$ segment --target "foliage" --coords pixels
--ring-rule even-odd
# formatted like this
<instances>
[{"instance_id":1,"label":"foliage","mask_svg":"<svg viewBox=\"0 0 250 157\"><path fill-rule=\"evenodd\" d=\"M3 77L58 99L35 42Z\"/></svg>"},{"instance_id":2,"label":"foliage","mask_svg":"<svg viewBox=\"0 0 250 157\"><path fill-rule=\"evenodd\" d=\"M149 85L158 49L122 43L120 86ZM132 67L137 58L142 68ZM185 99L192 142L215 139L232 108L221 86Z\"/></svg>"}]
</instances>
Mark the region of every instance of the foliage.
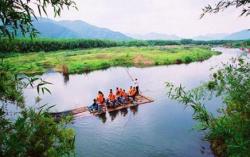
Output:
<instances>
[{"instance_id":1,"label":"foliage","mask_svg":"<svg viewBox=\"0 0 250 157\"><path fill-rule=\"evenodd\" d=\"M232 47L241 48L250 48L250 40L245 40L247 41L235 42L231 44Z\"/></svg>"},{"instance_id":2,"label":"foliage","mask_svg":"<svg viewBox=\"0 0 250 157\"><path fill-rule=\"evenodd\" d=\"M21 82L18 81L17 76L14 75L7 71L7 69L10 69L10 66L6 64L4 64L3 59L0 64L0 103L1 101L3 102L7 100L10 101L14 102L20 106L21 106L25 103L24 102L22 95L22 89L20 88Z\"/></svg>"},{"instance_id":3,"label":"foliage","mask_svg":"<svg viewBox=\"0 0 250 157\"><path fill-rule=\"evenodd\" d=\"M193 40L191 39L183 39L179 42L182 44L192 44L193 42Z\"/></svg>"},{"instance_id":4,"label":"foliage","mask_svg":"<svg viewBox=\"0 0 250 157\"><path fill-rule=\"evenodd\" d=\"M0 65L0 86L1 90L0 101L0 156L3 157L13 156L26 157L46 157L63 156L70 155L74 154L74 131L66 126L71 120L71 117L64 117L60 120L56 122L54 118L49 114L49 110L52 106L47 108L47 105L42 106L37 109L34 107L30 108L26 107L23 100L22 91L27 86L31 87L36 88L38 93L50 92L45 86L50 83L36 77L31 78L21 75L16 75L15 71L6 63L2 62ZM11 104L9 103L16 104L19 106L17 115L13 117L14 116L9 116L9 110L5 106Z\"/></svg>"},{"instance_id":5,"label":"foliage","mask_svg":"<svg viewBox=\"0 0 250 157\"><path fill-rule=\"evenodd\" d=\"M35 77L33 78L25 77L21 75L17 75L16 70L2 61L0 64L0 138L0 156L3 157L15 156L22 157L48 157L72 155L74 152L74 131L66 126L71 120L70 117L63 118L57 122L55 120L48 112L51 107L45 108L46 105L42 106L38 111L34 108L27 108L24 102L22 92L23 88L30 86L33 88L37 88L38 93L50 92L45 86L50 83ZM36 7L40 15L45 14L47 15L48 6L52 8L54 12L54 16L59 16L64 7L76 7L74 1L70 0L0 0L0 33L1 45L7 44L4 50L1 46L1 52L11 47L16 45L9 46L7 40L15 37L20 33L24 36L28 34L32 37L38 33L32 24L33 19L36 19L36 15L34 10L31 6ZM11 104L18 104L20 113L14 117L9 117L8 110L5 106ZM26 46L24 45L19 45L19 49Z\"/></svg>"},{"instance_id":6,"label":"foliage","mask_svg":"<svg viewBox=\"0 0 250 157\"><path fill-rule=\"evenodd\" d=\"M1 40L0 41L0 52L4 53L9 52L24 52L22 53L29 52L33 52L46 51L44 52L52 51L70 49L80 49L102 47L113 47L118 45L120 43L116 42L107 40L100 40L80 39L67 39L56 40L50 39L32 39L34 40L28 39L17 39L9 41L8 39L3 39Z\"/></svg>"},{"instance_id":7,"label":"foliage","mask_svg":"<svg viewBox=\"0 0 250 157\"><path fill-rule=\"evenodd\" d=\"M249 43L249 40L243 41L233 41L223 40L203 41L199 41L188 39L184 39L179 41L157 40L139 41L141 40L123 41L100 40L96 39L54 39L34 38L33 40L25 38L19 38L12 40L11 41L5 38L6 39L0 39L0 52L2 53L21 52L19 53L36 52L43 51L47 52L52 51L72 49L76 49L99 48L113 47L122 46L130 47L135 46L141 47L146 46L154 46L177 45L191 45L189 44L198 45L229 45L238 44L242 45L242 43Z\"/></svg>"},{"instance_id":8,"label":"foliage","mask_svg":"<svg viewBox=\"0 0 250 157\"><path fill-rule=\"evenodd\" d=\"M28 34L32 37L36 35L38 33L36 29L33 27L32 22L35 17L35 20L37 16L34 9L35 8L37 9L40 16L43 14L47 15L47 11L45 11L49 8L52 8L54 13L55 17L60 15L63 8L66 7L69 9L69 7L77 8L76 7L75 1L69 0L19 0L1 0L0 3L0 38L4 37L13 38L14 38L20 31L24 37L27 33Z\"/></svg>"},{"instance_id":9,"label":"foliage","mask_svg":"<svg viewBox=\"0 0 250 157\"><path fill-rule=\"evenodd\" d=\"M240 8L242 9L241 16L246 15L247 17L250 13L250 1L248 0L221 0L214 5L215 6L208 5L204 8L203 9L203 13L201 14L201 18L205 16L205 14L210 13L217 13L226 9L230 7Z\"/></svg>"},{"instance_id":10,"label":"foliage","mask_svg":"<svg viewBox=\"0 0 250 157\"><path fill-rule=\"evenodd\" d=\"M207 83L202 86L192 90L187 91L182 86L176 87L172 83L167 83L169 97L178 101L193 109L193 118L199 121L198 128L202 130L208 130L207 138L212 142L212 147L216 152L218 156L224 156L226 151L226 156L235 156L244 157L249 152L250 148L250 133L249 135L250 126L250 59L246 57L246 58L233 59L232 63L224 64L222 68L216 71L212 76L211 80ZM205 100L209 100L213 97L210 96L218 96L222 98L223 102L223 107L219 108L218 111L219 112L216 116L209 112L204 104ZM220 143L219 146L215 143ZM223 150L218 150L220 147Z\"/></svg>"},{"instance_id":11,"label":"foliage","mask_svg":"<svg viewBox=\"0 0 250 157\"><path fill-rule=\"evenodd\" d=\"M22 92L23 89L29 86L37 89L38 95L40 92L40 90L43 94L46 92L50 92L46 85L50 84L50 83L38 77L33 77L31 78L24 75L18 75L15 70L11 65L7 63L2 59L1 63L0 64L0 102L9 102L17 104L19 107L23 107L24 103Z\"/></svg>"},{"instance_id":12,"label":"foliage","mask_svg":"<svg viewBox=\"0 0 250 157\"><path fill-rule=\"evenodd\" d=\"M0 156L5 157L11 156L30 157L36 156L37 157L49 157L71 155L73 154L74 146L74 131L70 128L65 127L70 120L66 119L59 122L55 122L55 121L47 111L42 111L42 109L38 112L31 108L27 108L29 109L24 109L18 117L14 122L6 119L2 110L0 110L1 127L0 144L1 151L0 152Z\"/></svg>"},{"instance_id":13,"label":"foliage","mask_svg":"<svg viewBox=\"0 0 250 157\"><path fill-rule=\"evenodd\" d=\"M33 74L40 74L44 72L48 69L53 69L59 72L63 72L64 66L67 66L68 73L75 73L88 72L93 70L104 69L113 66L129 66L133 65L138 66L162 65L174 64L178 62L176 61L180 59L180 63L189 63L193 61L199 61L207 59L217 53L212 51L206 47L193 47L173 46L171 47L125 47L105 48L99 49L101 48L92 49L69 51L62 51L43 53L45 52L35 53L19 54L5 55L4 60L10 64L13 67L20 73Z\"/></svg>"}]
</instances>

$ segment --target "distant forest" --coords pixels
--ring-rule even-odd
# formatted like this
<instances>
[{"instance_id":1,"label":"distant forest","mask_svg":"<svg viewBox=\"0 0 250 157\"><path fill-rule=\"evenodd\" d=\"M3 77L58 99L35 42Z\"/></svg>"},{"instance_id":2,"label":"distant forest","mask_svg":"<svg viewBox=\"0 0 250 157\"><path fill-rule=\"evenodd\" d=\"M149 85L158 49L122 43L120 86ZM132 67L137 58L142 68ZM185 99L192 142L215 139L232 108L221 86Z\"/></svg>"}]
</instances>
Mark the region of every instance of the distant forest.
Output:
<instances>
[{"instance_id":1,"label":"distant forest","mask_svg":"<svg viewBox=\"0 0 250 157\"><path fill-rule=\"evenodd\" d=\"M221 45L229 47L236 47L238 48L243 47L247 48L250 47L250 40L240 40L236 41L230 40L221 40L201 41L189 39L175 40L177 41L171 40L141 40L119 41L108 40L92 39L44 39L42 38L38 39L22 38L11 40L7 39L0 39L0 52L2 53L21 52L19 53L34 52L44 51L46 52L51 51L64 50L73 49L96 48L114 47L123 46L154 46L177 45L206 45L210 46Z\"/></svg>"}]
</instances>

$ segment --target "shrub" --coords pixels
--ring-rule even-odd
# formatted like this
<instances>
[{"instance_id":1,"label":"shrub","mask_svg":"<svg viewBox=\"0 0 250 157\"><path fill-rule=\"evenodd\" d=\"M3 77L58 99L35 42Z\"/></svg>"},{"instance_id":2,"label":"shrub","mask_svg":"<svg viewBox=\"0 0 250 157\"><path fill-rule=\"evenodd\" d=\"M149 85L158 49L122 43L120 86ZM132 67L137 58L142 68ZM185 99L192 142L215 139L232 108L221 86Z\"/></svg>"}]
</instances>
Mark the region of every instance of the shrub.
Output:
<instances>
[{"instance_id":1,"label":"shrub","mask_svg":"<svg viewBox=\"0 0 250 157\"><path fill-rule=\"evenodd\" d=\"M250 64L249 58L240 59L233 59L231 64L224 64L223 67L213 74L211 80L207 83L202 86L192 90L186 91L182 86L178 87L174 87L174 85L170 83L167 83L170 98L177 100L187 106L189 106L194 110L193 118L199 122L198 128L202 130L207 130L207 134L206 138L211 142L211 147L217 156L232 156L245 157L249 153L250 147L250 135L249 133L250 127ZM223 103L222 107L218 109L219 115L216 116L208 111L203 103L208 99L209 100L211 95L219 96L223 99Z\"/></svg>"},{"instance_id":2,"label":"shrub","mask_svg":"<svg viewBox=\"0 0 250 157\"><path fill-rule=\"evenodd\" d=\"M49 83L36 77L31 78L21 75L16 75L14 70L12 70L6 63L2 62L0 64L0 156L3 157L17 156L20 157L34 157L32 156L40 157L69 156L74 154L74 143L75 135L74 131L66 126L72 119L72 117L64 117L56 122L54 118L49 113L50 106L45 108L46 105L37 109L31 108L26 107L24 102L22 93L23 89L28 86L36 88L38 93L51 92L45 87ZM13 117L9 115L6 105L10 105L10 102L17 105L19 107L18 109L19 113ZM39 96L35 100L40 101Z\"/></svg>"},{"instance_id":3,"label":"shrub","mask_svg":"<svg viewBox=\"0 0 250 157\"><path fill-rule=\"evenodd\" d=\"M184 62L187 63L191 63L193 61L191 57L187 56L184 58Z\"/></svg>"}]
</instances>

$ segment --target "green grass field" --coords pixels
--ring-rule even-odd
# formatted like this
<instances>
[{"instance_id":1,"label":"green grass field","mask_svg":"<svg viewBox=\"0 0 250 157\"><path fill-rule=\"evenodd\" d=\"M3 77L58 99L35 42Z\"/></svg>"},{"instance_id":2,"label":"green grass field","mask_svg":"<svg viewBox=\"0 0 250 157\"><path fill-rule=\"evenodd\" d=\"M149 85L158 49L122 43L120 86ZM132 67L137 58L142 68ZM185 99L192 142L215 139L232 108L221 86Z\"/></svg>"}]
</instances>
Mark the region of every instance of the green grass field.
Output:
<instances>
[{"instance_id":1,"label":"green grass field","mask_svg":"<svg viewBox=\"0 0 250 157\"><path fill-rule=\"evenodd\" d=\"M63 66L68 68L68 73L76 73L87 72L100 69L104 69L113 66L137 66L144 67L142 66L164 65L184 63L189 63L195 61L201 61L209 58L213 55L218 54L218 52L213 52L207 47L197 47L172 46L170 47L125 47L103 48L99 48L79 50L56 51L50 52L37 52L22 54L18 53L12 54L5 56L4 61L8 63L20 73L31 74L41 74L49 69L54 69L55 71L62 72Z\"/></svg>"}]
</instances>

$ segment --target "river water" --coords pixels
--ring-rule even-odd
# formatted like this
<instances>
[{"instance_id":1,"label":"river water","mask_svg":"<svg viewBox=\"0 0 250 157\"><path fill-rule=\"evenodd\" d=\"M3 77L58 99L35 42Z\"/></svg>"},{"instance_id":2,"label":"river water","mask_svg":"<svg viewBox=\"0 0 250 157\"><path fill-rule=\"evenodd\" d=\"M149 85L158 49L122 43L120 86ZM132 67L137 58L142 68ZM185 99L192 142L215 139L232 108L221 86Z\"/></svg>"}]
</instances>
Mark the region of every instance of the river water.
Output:
<instances>
[{"instance_id":1,"label":"river water","mask_svg":"<svg viewBox=\"0 0 250 157\"><path fill-rule=\"evenodd\" d=\"M240 55L241 51L237 49L216 48L216 50L221 51L222 55L214 56L206 61L187 64L141 68L131 67L132 68L116 67L92 72L88 74L81 74L69 75L69 77L63 77L60 73L50 72L41 75L45 80L54 84L48 86L53 95L45 94L37 105L41 105L47 103L51 105L57 105L52 109L56 111L61 111L91 104L99 89L107 95L110 88L114 89L118 86L127 89L132 84L130 76L138 78L141 91L144 95L151 97L155 100L153 103L143 105L133 108L112 113L101 117L87 116L76 118L71 125L76 131L76 156L107 157L156 157L161 156L182 157L213 156L209 147L209 143L203 140L204 134L192 129L196 123L192 118L192 110L188 108L185 109L183 105L169 99L166 94L167 93L165 85L166 81L171 82L177 85L180 84L189 88L197 87L202 83L208 80L211 73L210 68L230 60L230 58ZM24 93L27 104L35 104L34 98L37 94L33 89L25 89ZM207 105L213 113L221 102L219 99L214 99Z\"/></svg>"}]
</instances>

